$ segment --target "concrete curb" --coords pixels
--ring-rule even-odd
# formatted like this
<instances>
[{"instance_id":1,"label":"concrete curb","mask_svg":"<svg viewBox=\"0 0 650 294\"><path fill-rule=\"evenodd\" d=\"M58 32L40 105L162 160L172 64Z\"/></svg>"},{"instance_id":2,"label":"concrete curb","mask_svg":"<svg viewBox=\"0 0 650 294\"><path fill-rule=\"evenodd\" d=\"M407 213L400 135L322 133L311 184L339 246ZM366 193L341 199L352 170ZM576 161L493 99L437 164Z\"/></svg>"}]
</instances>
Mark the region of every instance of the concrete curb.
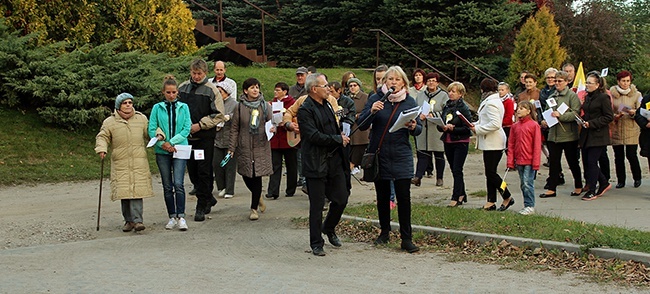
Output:
<instances>
[{"instance_id":1,"label":"concrete curb","mask_svg":"<svg viewBox=\"0 0 650 294\"><path fill-rule=\"evenodd\" d=\"M415 225L412 226L413 231L418 231L436 235L446 235L465 238L481 242L486 242L490 240L504 240L516 246L520 246L541 247L549 249L557 249L564 250L568 252L579 253L583 252L581 245L565 242L561 242L517 237L501 235L480 233L475 232L449 229ZM647 266L650 266L650 254L632 251L604 248L589 248L588 252L598 257L607 259L611 258L615 258L623 260L631 260L643 263ZM372 219L343 215L341 219L353 222L369 222L378 227L380 221ZM391 222L391 227L394 231L399 229L399 224L395 222Z\"/></svg>"}]
</instances>

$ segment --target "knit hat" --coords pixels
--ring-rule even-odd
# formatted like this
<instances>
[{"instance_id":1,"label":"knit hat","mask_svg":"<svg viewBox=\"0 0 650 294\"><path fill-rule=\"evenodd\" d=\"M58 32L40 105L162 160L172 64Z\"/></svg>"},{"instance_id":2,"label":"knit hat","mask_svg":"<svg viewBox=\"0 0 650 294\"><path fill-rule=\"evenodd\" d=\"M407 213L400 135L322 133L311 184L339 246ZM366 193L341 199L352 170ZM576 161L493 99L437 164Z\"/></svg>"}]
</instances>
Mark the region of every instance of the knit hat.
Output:
<instances>
[{"instance_id":1,"label":"knit hat","mask_svg":"<svg viewBox=\"0 0 650 294\"><path fill-rule=\"evenodd\" d=\"M354 77L352 78L351 78L347 81L347 85L349 88L350 83L355 83L360 87L362 87L362 83L358 78Z\"/></svg>"},{"instance_id":2,"label":"knit hat","mask_svg":"<svg viewBox=\"0 0 650 294\"><path fill-rule=\"evenodd\" d=\"M125 101L123 100L130 99L133 101L134 97L130 94L128 93L122 93L118 95L115 102L115 109L119 110L120 109L120 105Z\"/></svg>"},{"instance_id":3,"label":"knit hat","mask_svg":"<svg viewBox=\"0 0 650 294\"><path fill-rule=\"evenodd\" d=\"M306 67L302 66L298 68L297 67L296 74L306 74L308 71Z\"/></svg>"},{"instance_id":4,"label":"knit hat","mask_svg":"<svg viewBox=\"0 0 650 294\"><path fill-rule=\"evenodd\" d=\"M227 83L223 82L220 82L216 84L216 87L223 89L228 95L231 95L234 91L235 90L232 84Z\"/></svg>"}]
</instances>

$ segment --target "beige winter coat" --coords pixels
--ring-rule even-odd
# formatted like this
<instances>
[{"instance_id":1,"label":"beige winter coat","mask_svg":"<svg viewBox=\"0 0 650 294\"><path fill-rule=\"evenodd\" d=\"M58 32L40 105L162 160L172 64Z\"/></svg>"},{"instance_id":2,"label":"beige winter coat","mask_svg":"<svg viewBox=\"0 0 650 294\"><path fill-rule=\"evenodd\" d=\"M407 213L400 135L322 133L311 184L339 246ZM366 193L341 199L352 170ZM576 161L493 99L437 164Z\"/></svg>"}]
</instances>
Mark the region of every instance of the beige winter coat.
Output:
<instances>
[{"instance_id":1,"label":"beige winter coat","mask_svg":"<svg viewBox=\"0 0 650 294\"><path fill-rule=\"evenodd\" d=\"M634 117L624 113L620 118L614 120L610 125L612 141L612 145L638 145L639 143L640 128L635 121ZM635 86L631 84L630 88L631 90L626 96L617 91L617 87L615 86L611 87L610 90L612 98L612 103L614 115L616 116L621 113L619 110L622 105L629 107L631 109L637 110L640 106L640 101L641 95L637 90Z\"/></svg>"},{"instance_id":2,"label":"beige winter coat","mask_svg":"<svg viewBox=\"0 0 650 294\"><path fill-rule=\"evenodd\" d=\"M149 139L147 131L148 123L147 117L138 111L127 121L122 118L115 111L111 117L105 119L99 132L96 137L96 142L95 153L108 152L110 145L111 151L111 170L110 174L111 192L111 200L114 201L122 199L137 199L150 197L154 196L153 192L151 174L147 157L147 152L145 147Z\"/></svg>"},{"instance_id":3,"label":"beige winter coat","mask_svg":"<svg viewBox=\"0 0 650 294\"><path fill-rule=\"evenodd\" d=\"M254 177L267 176L272 174L271 150L270 143L266 135L264 123L272 119L272 111L271 106L266 102L262 102L266 104L266 119L261 119L258 128L258 134L254 135L250 133L249 123L251 114L250 110L243 103L239 103L234 110L230 134L230 140L229 151L233 151L237 164L238 173L243 176L251 178ZM261 104L258 108L260 115L264 114ZM255 173L253 176L253 167Z\"/></svg>"}]
</instances>

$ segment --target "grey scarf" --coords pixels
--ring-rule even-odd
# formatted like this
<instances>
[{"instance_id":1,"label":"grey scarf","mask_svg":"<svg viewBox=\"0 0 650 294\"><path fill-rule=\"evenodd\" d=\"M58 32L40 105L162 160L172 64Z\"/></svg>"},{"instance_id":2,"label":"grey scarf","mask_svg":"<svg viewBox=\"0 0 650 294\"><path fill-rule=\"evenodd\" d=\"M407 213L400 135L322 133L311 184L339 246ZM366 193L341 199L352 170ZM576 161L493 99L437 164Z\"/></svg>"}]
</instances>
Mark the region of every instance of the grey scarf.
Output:
<instances>
[{"instance_id":1,"label":"grey scarf","mask_svg":"<svg viewBox=\"0 0 650 294\"><path fill-rule=\"evenodd\" d=\"M262 121L265 121L266 115L266 101L261 93L257 100L253 101L250 101L245 98L241 100L241 104L248 108L250 113L249 127L249 134L258 134L260 125ZM261 114L259 110L258 110L261 105L262 109ZM255 111L257 111L257 115L253 115ZM264 117L264 120L261 118Z\"/></svg>"}]
</instances>

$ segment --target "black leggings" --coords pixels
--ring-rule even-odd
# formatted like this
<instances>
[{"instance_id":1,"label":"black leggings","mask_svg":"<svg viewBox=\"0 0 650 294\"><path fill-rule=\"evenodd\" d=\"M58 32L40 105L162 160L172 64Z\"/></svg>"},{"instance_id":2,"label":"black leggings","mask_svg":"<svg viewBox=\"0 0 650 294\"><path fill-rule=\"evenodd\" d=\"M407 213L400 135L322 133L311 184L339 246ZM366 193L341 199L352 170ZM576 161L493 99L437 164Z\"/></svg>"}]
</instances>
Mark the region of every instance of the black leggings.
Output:
<instances>
[{"instance_id":1,"label":"black leggings","mask_svg":"<svg viewBox=\"0 0 650 294\"><path fill-rule=\"evenodd\" d=\"M503 150L488 150L483 152L483 158L485 170L487 191L487 202L496 202L496 196L498 191L502 193L502 198L506 199L510 197L510 193L508 189L501 190L502 179L499 175L497 171L498 166L503 154Z\"/></svg>"},{"instance_id":2,"label":"black leggings","mask_svg":"<svg viewBox=\"0 0 650 294\"><path fill-rule=\"evenodd\" d=\"M400 179L398 180L394 180L394 185L397 203L399 224L400 224L400 235L403 240L412 240L411 214L410 179ZM377 207L381 230L382 233L387 233L391 230L390 221L390 197L391 193L390 184L391 180L385 180L381 179L374 182L377 199Z\"/></svg>"},{"instance_id":3,"label":"black leggings","mask_svg":"<svg viewBox=\"0 0 650 294\"><path fill-rule=\"evenodd\" d=\"M257 210L259 204L260 198L262 191L262 177L255 177L251 178L244 176L242 176L243 179L247 187L251 192L251 209Z\"/></svg>"}]
</instances>

